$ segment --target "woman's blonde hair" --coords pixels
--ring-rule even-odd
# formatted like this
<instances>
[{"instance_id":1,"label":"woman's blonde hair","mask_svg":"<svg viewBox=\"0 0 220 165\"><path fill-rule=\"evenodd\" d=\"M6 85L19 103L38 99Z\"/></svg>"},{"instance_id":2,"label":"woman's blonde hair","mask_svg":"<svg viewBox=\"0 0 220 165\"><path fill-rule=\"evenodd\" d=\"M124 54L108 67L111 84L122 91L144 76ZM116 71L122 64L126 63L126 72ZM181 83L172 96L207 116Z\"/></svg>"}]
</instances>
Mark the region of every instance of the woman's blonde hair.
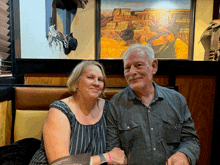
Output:
<instances>
[{"instance_id":1,"label":"woman's blonde hair","mask_svg":"<svg viewBox=\"0 0 220 165\"><path fill-rule=\"evenodd\" d=\"M104 97L104 93L106 86L106 76L103 66L99 63L95 61L83 61L76 65L76 66L73 70L69 77L67 81L67 86L70 91L74 94L78 93L77 92L77 84L79 81L81 77L84 73L86 68L92 65L94 65L100 68L101 72L102 72L104 85L103 89L101 93L100 97Z\"/></svg>"}]
</instances>

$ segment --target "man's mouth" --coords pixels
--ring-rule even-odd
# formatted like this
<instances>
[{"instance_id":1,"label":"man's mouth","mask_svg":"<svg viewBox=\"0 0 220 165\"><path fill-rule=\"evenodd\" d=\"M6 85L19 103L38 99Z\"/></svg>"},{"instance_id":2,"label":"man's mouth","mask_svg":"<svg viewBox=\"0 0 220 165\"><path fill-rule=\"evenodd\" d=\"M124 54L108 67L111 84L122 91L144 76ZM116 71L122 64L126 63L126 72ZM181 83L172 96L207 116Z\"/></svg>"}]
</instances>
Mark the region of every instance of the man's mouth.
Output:
<instances>
[{"instance_id":1,"label":"man's mouth","mask_svg":"<svg viewBox=\"0 0 220 165\"><path fill-rule=\"evenodd\" d=\"M131 77L127 80L130 81L135 81L139 79L141 79L141 77L139 76L137 77Z\"/></svg>"}]
</instances>

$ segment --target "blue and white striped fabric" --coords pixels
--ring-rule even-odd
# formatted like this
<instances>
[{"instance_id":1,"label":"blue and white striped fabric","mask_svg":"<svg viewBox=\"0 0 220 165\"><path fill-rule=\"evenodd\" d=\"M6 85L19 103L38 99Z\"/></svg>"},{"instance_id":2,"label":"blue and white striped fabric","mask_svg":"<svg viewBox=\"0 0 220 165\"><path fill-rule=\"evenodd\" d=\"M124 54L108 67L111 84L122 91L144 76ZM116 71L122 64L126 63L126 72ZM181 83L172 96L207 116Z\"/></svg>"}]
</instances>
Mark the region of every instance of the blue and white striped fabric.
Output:
<instances>
[{"instance_id":1,"label":"blue and white striped fabric","mask_svg":"<svg viewBox=\"0 0 220 165\"><path fill-rule=\"evenodd\" d=\"M103 114L101 118L98 122L93 125L83 125L78 122L75 117L75 116L70 109L67 104L60 100L53 102L50 106L50 107L54 107L60 110L68 117L71 127L70 148L70 154L73 155L85 153L91 153L92 157L94 155L98 155L104 153L106 149L106 127L105 114L108 102L106 99L105 104L103 110ZM48 164L48 162L45 151L43 139L42 135L41 145L40 149L35 153L31 160L29 165L46 164Z\"/></svg>"}]
</instances>

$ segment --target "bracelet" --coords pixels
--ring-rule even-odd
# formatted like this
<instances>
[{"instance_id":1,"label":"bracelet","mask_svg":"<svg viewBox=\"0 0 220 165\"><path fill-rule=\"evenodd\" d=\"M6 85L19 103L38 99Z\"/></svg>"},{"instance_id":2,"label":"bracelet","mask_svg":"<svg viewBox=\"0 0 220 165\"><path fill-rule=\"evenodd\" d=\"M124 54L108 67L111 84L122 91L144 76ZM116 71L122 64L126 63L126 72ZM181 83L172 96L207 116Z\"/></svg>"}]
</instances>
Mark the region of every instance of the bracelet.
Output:
<instances>
[{"instance_id":1,"label":"bracelet","mask_svg":"<svg viewBox=\"0 0 220 165\"><path fill-rule=\"evenodd\" d=\"M110 162L108 163L111 163L111 157L109 153L107 153L109 157Z\"/></svg>"}]
</instances>

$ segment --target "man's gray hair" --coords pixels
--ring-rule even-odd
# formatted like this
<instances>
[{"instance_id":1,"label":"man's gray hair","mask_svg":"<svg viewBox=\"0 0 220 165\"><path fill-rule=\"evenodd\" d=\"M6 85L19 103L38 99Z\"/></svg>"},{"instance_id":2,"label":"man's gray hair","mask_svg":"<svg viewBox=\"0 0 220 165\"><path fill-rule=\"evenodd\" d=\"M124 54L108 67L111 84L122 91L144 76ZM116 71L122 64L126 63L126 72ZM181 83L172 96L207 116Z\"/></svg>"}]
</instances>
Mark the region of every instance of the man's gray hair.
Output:
<instances>
[{"instance_id":1,"label":"man's gray hair","mask_svg":"<svg viewBox=\"0 0 220 165\"><path fill-rule=\"evenodd\" d=\"M132 45L131 45L126 51L123 58L123 63L125 59L133 50L140 50L144 53L143 54L147 56L148 62L149 64L153 64L152 63L154 59L154 51L150 46L136 44Z\"/></svg>"}]
</instances>

